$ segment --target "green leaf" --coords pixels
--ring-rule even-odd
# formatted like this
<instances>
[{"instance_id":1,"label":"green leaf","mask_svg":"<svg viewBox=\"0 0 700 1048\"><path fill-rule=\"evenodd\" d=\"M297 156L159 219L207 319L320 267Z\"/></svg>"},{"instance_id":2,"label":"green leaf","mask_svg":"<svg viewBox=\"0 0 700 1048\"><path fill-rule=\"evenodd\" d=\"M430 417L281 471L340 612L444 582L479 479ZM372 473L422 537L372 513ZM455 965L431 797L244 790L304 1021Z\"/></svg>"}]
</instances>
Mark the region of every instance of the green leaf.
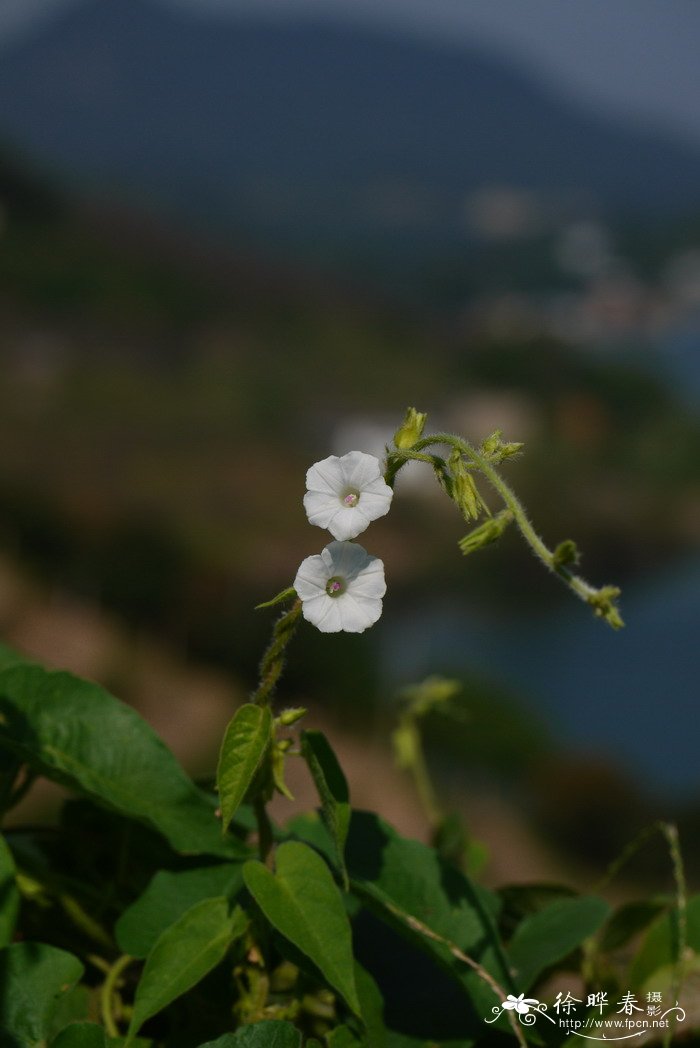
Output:
<instances>
[{"instance_id":1,"label":"green leaf","mask_svg":"<svg viewBox=\"0 0 700 1048\"><path fill-rule=\"evenodd\" d=\"M148 956L136 993L127 1042L129 1044L144 1022L194 986L222 960L232 942L245 933L248 918L239 907L229 914L229 903L225 897L202 900L189 910L177 921L162 933Z\"/></svg>"},{"instance_id":2,"label":"green leaf","mask_svg":"<svg viewBox=\"0 0 700 1048\"><path fill-rule=\"evenodd\" d=\"M601 927L610 912L610 905L604 900L594 896L558 900L536 913L524 919L517 929L510 943L508 952L516 975L517 988L520 992L529 989L544 970L564 958Z\"/></svg>"},{"instance_id":3,"label":"green leaf","mask_svg":"<svg viewBox=\"0 0 700 1048\"><path fill-rule=\"evenodd\" d=\"M342 1025L334 1029L327 1037L328 1048L367 1048L367 1042L355 1035L347 1025Z\"/></svg>"},{"instance_id":4,"label":"green leaf","mask_svg":"<svg viewBox=\"0 0 700 1048\"><path fill-rule=\"evenodd\" d=\"M16 882L16 870L13 856L3 836L0 834L0 947L4 947L11 942L19 909L20 897Z\"/></svg>"},{"instance_id":5,"label":"green leaf","mask_svg":"<svg viewBox=\"0 0 700 1048\"><path fill-rule=\"evenodd\" d=\"M93 1023L86 1022L84 1023L73 1023L60 1032L56 1038L51 1042L51 1048L105 1048L106 1044L104 1030L99 1026Z\"/></svg>"},{"instance_id":6,"label":"green leaf","mask_svg":"<svg viewBox=\"0 0 700 1048\"><path fill-rule=\"evenodd\" d=\"M247 887L271 924L313 962L333 989L340 993L352 1010L359 1015L360 1009L354 977L351 931L341 895L325 862L315 851L302 843L292 841L280 845L276 852L276 874L257 861L250 861L243 867L243 876Z\"/></svg>"},{"instance_id":7,"label":"green leaf","mask_svg":"<svg viewBox=\"0 0 700 1048\"><path fill-rule=\"evenodd\" d=\"M296 815L285 824L285 832L291 837L311 846L323 856L332 868L335 861L335 846L332 838L324 822L316 810Z\"/></svg>"},{"instance_id":8,"label":"green leaf","mask_svg":"<svg viewBox=\"0 0 700 1048\"><path fill-rule=\"evenodd\" d=\"M601 952L607 952L617 950L626 944L636 935L648 927L657 916L667 908L667 901L651 898L634 901L624 904L612 914L604 928L598 945Z\"/></svg>"},{"instance_id":9,"label":"green leaf","mask_svg":"<svg viewBox=\"0 0 700 1048\"><path fill-rule=\"evenodd\" d=\"M452 943L491 973L505 991L512 992L514 988L505 956L496 931L495 918L499 902L493 894L473 884L457 869L442 862L434 850L418 842L401 837L393 829L372 813L353 812L346 851L347 861L353 891L380 917L425 951L460 983L470 996L478 1016L488 1014L496 999L493 990L463 962L455 958L448 946L431 938L417 926L416 922Z\"/></svg>"},{"instance_id":10,"label":"green leaf","mask_svg":"<svg viewBox=\"0 0 700 1048\"><path fill-rule=\"evenodd\" d=\"M65 1028L72 1024L87 1022L90 1018L91 1012L92 994L90 988L83 983L79 983L60 997L52 1010L50 1027L48 1031L49 1039L56 1037Z\"/></svg>"},{"instance_id":11,"label":"green leaf","mask_svg":"<svg viewBox=\"0 0 700 1048\"><path fill-rule=\"evenodd\" d=\"M362 1017L366 1032L366 1039L372 1048L386 1048L386 1031L384 1023L384 1002L378 986L374 979L366 969L356 962L355 967L355 977L361 1008Z\"/></svg>"},{"instance_id":12,"label":"green leaf","mask_svg":"<svg viewBox=\"0 0 700 1048\"><path fill-rule=\"evenodd\" d=\"M632 964L629 975L630 983L635 987L639 987L655 972L663 968L673 966L678 960L679 942L676 911L672 910L657 919L649 930ZM700 953L700 895L696 895L688 900L685 915L686 927L685 938L687 947L696 953Z\"/></svg>"},{"instance_id":13,"label":"green leaf","mask_svg":"<svg viewBox=\"0 0 700 1048\"><path fill-rule=\"evenodd\" d=\"M349 828L351 813L347 781L338 761L325 735L318 731L303 731L302 736L302 753L308 765L320 798L323 819L333 839L337 862L347 891L348 878L345 860L345 845Z\"/></svg>"},{"instance_id":14,"label":"green leaf","mask_svg":"<svg viewBox=\"0 0 700 1048\"><path fill-rule=\"evenodd\" d=\"M115 937L122 952L137 958L144 958L150 952L159 936L197 903L204 899L224 896L231 899L242 886L242 864L220 864L190 870L157 872L142 895L124 911L115 926Z\"/></svg>"},{"instance_id":15,"label":"green leaf","mask_svg":"<svg viewBox=\"0 0 700 1048\"><path fill-rule=\"evenodd\" d=\"M199 1048L301 1048L302 1041L300 1032L288 1022L279 1020L266 1020L239 1028L235 1033L226 1034L215 1041L204 1044Z\"/></svg>"},{"instance_id":16,"label":"green leaf","mask_svg":"<svg viewBox=\"0 0 700 1048\"><path fill-rule=\"evenodd\" d=\"M227 727L221 749L217 772L217 780L222 816L222 829L226 831L260 768L272 738L272 716L269 708L245 703L237 711Z\"/></svg>"},{"instance_id":17,"label":"green leaf","mask_svg":"<svg viewBox=\"0 0 700 1048\"><path fill-rule=\"evenodd\" d=\"M5 1048L41 1048L49 1033L53 1010L63 994L67 993L82 976L83 966L76 957L58 948L40 943L24 942L8 946L0 952L0 1033L0 1043Z\"/></svg>"},{"instance_id":18,"label":"green leaf","mask_svg":"<svg viewBox=\"0 0 700 1048\"><path fill-rule=\"evenodd\" d=\"M255 606L255 610L260 610L269 608L275 606L280 603L286 602L297 597L294 587L289 587L279 593L274 597Z\"/></svg>"},{"instance_id":19,"label":"green leaf","mask_svg":"<svg viewBox=\"0 0 700 1048\"><path fill-rule=\"evenodd\" d=\"M233 838L222 839L213 799L195 786L162 741L134 710L115 699L100 687L63 672L48 672L37 666L17 666L0 673L0 743L44 776L74 789L96 801L156 829L166 837L174 849L186 853L232 855L246 853Z\"/></svg>"}]
</instances>

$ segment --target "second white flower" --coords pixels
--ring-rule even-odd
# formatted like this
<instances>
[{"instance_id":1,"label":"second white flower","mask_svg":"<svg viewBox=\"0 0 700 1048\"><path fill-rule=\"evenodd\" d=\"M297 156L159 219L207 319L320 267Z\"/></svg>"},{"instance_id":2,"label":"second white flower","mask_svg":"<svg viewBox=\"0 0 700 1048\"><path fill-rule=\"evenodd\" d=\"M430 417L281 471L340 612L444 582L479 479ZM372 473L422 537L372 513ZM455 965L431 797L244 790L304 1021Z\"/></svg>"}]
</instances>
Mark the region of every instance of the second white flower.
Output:
<instances>
[{"instance_id":1,"label":"second white flower","mask_svg":"<svg viewBox=\"0 0 700 1048\"><path fill-rule=\"evenodd\" d=\"M322 632L336 632L341 631L360 633L376 622L382 614L382 598L387 591L382 560L368 554L362 547L355 543L335 541L329 544L320 554L306 558L300 566L294 581L294 588L302 602L302 615Z\"/></svg>"}]
</instances>

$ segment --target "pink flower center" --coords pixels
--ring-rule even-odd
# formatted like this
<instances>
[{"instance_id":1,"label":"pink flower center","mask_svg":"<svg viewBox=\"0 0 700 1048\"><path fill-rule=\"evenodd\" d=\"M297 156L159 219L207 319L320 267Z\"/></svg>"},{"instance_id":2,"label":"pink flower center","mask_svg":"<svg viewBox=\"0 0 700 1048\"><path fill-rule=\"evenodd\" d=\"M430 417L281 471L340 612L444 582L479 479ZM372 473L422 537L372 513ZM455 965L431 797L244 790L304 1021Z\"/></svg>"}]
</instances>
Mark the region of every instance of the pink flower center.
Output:
<instances>
[{"instance_id":1,"label":"pink flower center","mask_svg":"<svg viewBox=\"0 0 700 1048\"><path fill-rule=\"evenodd\" d=\"M355 490L349 490L341 499L343 505L349 508L354 508L358 503L360 499L360 493Z\"/></svg>"},{"instance_id":2,"label":"pink flower center","mask_svg":"<svg viewBox=\"0 0 700 1048\"><path fill-rule=\"evenodd\" d=\"M339 576L331 577L326 584L326 593L331 597L337 597L343 594L346 589L346 580Z\"/></svg>"}]
</instances>

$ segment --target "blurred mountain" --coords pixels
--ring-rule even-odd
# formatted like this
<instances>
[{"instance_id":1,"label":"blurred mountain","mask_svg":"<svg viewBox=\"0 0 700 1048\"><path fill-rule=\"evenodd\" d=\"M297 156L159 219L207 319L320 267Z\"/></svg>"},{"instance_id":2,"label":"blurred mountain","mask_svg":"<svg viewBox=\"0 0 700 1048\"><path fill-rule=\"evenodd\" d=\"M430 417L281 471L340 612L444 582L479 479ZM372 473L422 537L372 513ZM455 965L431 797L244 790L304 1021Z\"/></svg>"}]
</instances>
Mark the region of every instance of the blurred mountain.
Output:
<instances>
[{"instance_id":1,"label":"blurred mountain","mask_svg":"<svg viewBox=\"0 0 700 1048\"><path fill-rule=\"evenodd\" d=\"M356 263L375 249L397 259L434 253L466 241L470 194L495 186L537 195L542 206L562 210L585 206L657 215L691 206L698 198L700 155L682 143L610 120L561 99L521 71L484 52L347 26L257 18L215 19L150 0L85 0L5 49L0 70L0 133L80 186L145 202L178 214L184 223L298 254L310 261Z\"/></svg>"}]
</instances>

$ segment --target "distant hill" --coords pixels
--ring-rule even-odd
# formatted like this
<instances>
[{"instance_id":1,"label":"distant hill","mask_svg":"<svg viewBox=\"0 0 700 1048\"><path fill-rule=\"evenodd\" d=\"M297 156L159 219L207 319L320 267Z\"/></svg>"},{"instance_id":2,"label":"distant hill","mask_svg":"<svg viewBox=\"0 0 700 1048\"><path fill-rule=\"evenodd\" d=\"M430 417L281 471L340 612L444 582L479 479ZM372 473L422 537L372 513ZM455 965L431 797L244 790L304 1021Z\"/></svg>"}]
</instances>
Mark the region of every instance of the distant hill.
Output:
<instances>
[{"instance_id":1,"label":"distant hill","mask_svg":"<svg viewBox=\"0 0 700 1048\"><path fill-rule=\"evenodd\" d=\"M500 185L534 191L551 203L590 202L602 210L654 216L693 206L700 196L700 155L682 143L602 118L561 99L521 71L486 53L359 28L304 22L209 18L149 0L84 0L4 52L0 66L0 134L77 184L140 202L151 202L192 226L315 262L361 269L376 252L402 266L407 259L434 256L465 243L464 210L466 196L485 186Z\"/></svg>"}]
</instances>

